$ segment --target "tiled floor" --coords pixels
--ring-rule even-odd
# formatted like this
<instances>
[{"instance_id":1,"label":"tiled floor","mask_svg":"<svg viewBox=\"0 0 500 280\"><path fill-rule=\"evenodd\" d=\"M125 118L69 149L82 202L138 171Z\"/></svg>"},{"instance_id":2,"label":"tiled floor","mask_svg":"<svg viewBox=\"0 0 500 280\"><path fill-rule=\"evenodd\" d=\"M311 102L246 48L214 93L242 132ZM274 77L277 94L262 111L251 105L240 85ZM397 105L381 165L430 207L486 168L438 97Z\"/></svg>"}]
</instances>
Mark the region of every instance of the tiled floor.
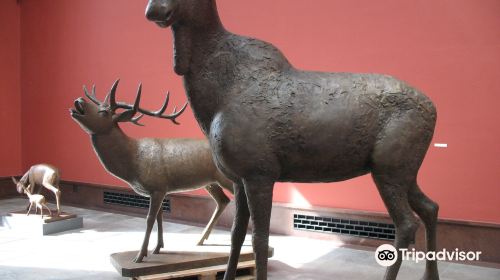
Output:
<instances>
[{"instance_id":1,"label":"tiled floor","mask_svg":"<svg viewBox=\"0 0 500 280\"><path fill-rule=\"evenodd\" d=\"M84 217L84 228L44 237L36 237L12 231L0 226L0 280L20 279L24 280L37 279L121 279L109 262L109 255L115 252L137 250L140 246L145 226L145 219L123 215L70 207L63 209ZM294 237L272 236L270 243L275 249L275 255L269 262L269 279L314 280L332 279L349 280L383 279L384 269L375 262L372 251L357 250L343 247L330 241L326 241ZM450 263L440 263L441 280L500 280L500 269ZM165 245L181 240L195 243L203 228L165 222ZM406 280L420 279L424 271L424 264L405 262L398 278ZM24 199L0 200L0 215L9 211L22 208L27 204ZM208 243L219 244L229 244L229 232L216 229ZM156 233L151 235L150 248L156 244ZM248 237L246 247L250 244Z\"/></svg>"}]
</instances>

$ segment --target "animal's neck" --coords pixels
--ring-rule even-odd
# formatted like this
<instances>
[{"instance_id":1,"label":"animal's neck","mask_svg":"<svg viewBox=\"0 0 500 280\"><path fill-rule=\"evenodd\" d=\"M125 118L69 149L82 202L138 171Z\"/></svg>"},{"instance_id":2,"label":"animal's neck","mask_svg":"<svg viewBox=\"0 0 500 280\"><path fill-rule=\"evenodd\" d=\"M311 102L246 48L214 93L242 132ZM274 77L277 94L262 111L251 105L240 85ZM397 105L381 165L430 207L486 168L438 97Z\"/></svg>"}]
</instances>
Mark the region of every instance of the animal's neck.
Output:
<instances>
[{"instance_id":1,"label":"animal's neck","mask_svg":"<svg viewBox=\"0 0 500 280\"><path fill-rule=\"evenodd\" d=\"M32 196L32 195L26 188L25 190L25 194L29 197L27 198L31 198Z\"/></svg>"},{"instance_id":2,"label":"animal's neck","mask_svg":"<svg viewBox=\"0 0 500 280\"><path fill-rule=\"evenodd\" d=\"M91 135L91 138L94 149L100 160L106 169L117 177L124 178L132 174L127 174L131 163L134 158L133 155L136 149L135 140L129 137L117 126L113 128L107 133L103 134L95 134Z\"/></svg>"},{"instance_id":3,"label":"animal's neck","mask_svg":"<svg viewBox=\"0 0 500 280\"><path fill-rule=\"evenodd\" d=\"M202 120L211 119L216 111L216 103L214 103L217 98L212 98L208 89L199 89L191 81L198 81L208 68L206 62L217 53L217 48L228 34L220 20L214 0L205 2L206 6L202 8L197 16L197 22L194 23L180 22L173 25L172 29L174 37L174 50L175 72L180 75L184 76L185 83L187 94L196 117L206 134L209 127ZM208 102L197 102L201 99Z\"/></svg>"},{"instance_id":4,"label":"animal's neck","mask_svg":"<svg viewBox=\"0 0 500 280\"><path fill-rule=\"evenodd\" d=\"M172 28L174 39L174 60L176 73L180 75L185 75L190 72L192 66L211 51L221 35L227 33L220 20L216 5L215 0L203 2L203 6L196 7L197 13L195 19L181 21L173 25Z\"/></svg>"}]
</instances>

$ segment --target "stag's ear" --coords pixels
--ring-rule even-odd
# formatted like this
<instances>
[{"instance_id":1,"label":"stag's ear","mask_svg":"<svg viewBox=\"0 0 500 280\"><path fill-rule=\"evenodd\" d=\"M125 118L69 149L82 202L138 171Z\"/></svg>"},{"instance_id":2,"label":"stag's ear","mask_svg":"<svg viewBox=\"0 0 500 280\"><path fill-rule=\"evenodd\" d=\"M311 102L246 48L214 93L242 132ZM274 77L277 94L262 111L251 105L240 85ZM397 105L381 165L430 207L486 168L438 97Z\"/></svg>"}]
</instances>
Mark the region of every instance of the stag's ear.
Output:
<instances>
[{"instance_id":1,"label":"stag's ear","mask_svg":"<svg viewBox=\"0 0 500 280\"><path fill-rule=\"evenodd\" d=\"M126 122L131 120L136 113L137 112L132 109L128 109L130 110L126 110L119 114L114 116L114 121L117 122Z\"/></svg>"},{"instance_id":2,"label":"stag's ear","mask_svg":"<svg viewBox=\"0 0 500 280\"><path fill-rule=\"evenodd\" d=\"M11 178L15 185L16 184L17 186L18 182L14 177L11 177Z\"/></svg>"}]
</instances>

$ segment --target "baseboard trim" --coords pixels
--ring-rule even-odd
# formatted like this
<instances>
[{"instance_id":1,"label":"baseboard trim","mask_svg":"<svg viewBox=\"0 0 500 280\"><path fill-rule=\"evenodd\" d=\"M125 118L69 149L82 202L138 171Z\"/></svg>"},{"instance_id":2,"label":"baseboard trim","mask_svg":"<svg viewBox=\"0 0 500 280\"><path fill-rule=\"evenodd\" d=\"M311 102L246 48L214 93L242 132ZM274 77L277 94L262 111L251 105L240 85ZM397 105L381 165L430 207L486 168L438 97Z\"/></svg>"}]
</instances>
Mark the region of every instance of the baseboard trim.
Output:
<instances>
[{"instance_id":1,"label":"baseboard trim","mask_svg":"<svg viewBox=\"0 0 500 280\"><path fill-rule=\"evenodd\" d=\"M387 214L355 210L318 207L301 208L291 204L279 203L273 203L273 210L271 220L271 232L275 234L306 237L329 240L352 246L376 247L388 241L344 235L332 233L325 233L297 230L293 228L293 220L294 214L330 217L336 217L344 219L367 221L382 223L393 223ZM439 249L445 248L449 250L481 251L481 262L500 264L500 224L444 219L439 219L438 226L438 239ZM109 204L103 204L103 191L117 191L127 193L135 193L129 188L116 186L67 181L61 181L62 204L129 214L136 216L143 216L147 214L147 209L142 209ZM169 196L171 212L164 215L166 219L180 221L184 223L204 226L210 218L215 208L215 203L210 197L185 194L173 194ZM235 211L234 204L232 201L220 218L217 226L226 229L231 228ZM0 198L11 197L17 194L9 178L0 178ZM423 250L425 246L425 231L422 224L417 232L415 247ZM48 200L52 199L51 194L46 194Z\"/></svg>"}]
</instances>

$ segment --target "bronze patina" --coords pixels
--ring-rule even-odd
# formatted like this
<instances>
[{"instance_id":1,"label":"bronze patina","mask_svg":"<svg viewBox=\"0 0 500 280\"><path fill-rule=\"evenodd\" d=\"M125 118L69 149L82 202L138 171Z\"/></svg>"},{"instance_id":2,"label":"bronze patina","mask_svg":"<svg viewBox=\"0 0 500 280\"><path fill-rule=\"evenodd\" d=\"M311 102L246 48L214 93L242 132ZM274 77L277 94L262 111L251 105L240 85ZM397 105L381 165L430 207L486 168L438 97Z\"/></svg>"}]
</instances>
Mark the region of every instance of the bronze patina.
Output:
<instances>
[{"instance_id":1,"label":"bronze patina","mask_svg":"<svg viewBox=\"0 0 500 280\"><path fill-rule=\"evenodd\" d=\"M338 182L371 173L396 228L396 248L407 248L413 240L419 224L414 211L426 225L427 250L436 251L436 224L439 206L421 191L417 183L417 175L433 135L436 119L436 110L431 100L418 90L404 82L390 76L377 74L309 72L296 69L276 47L264 41L235 34L226 30L219 19L215 0L149 0L146 10L146 17L161 27L171 27L174 40L174 69L177 74L183 76L186 92L197 121L209 141L217 167L234 182L236 213L232 233L232 249L225 280L234 279L239 255L250 217L254 225L253 240L258 280L267 279L267 255L273 188L275 182ZM439 279L436 261L427 261L424 280ZM401 263L400 256L397 262L386 270L385 280L396 279Z\"/></svg>"}]
</instances>

